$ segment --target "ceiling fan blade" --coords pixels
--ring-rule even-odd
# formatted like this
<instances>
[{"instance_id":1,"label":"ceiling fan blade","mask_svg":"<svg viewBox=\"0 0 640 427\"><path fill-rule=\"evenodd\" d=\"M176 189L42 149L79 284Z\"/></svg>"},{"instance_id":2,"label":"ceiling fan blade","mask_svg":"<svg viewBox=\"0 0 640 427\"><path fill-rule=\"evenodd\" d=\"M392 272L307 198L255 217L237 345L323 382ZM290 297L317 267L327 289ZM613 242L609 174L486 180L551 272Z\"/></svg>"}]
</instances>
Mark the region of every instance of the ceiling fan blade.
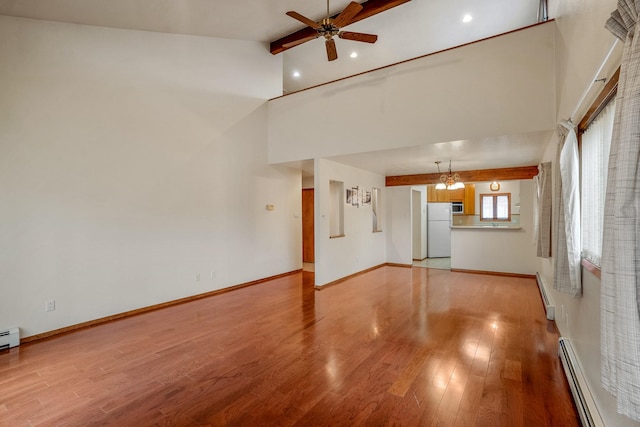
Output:
<instances>
[{"instance_id":1,"label":"ceiling fan blade","mask_svg":"<svg viewBox=\"0 0 640 427\"><path fill-rule=\"evenodd\" d=\"M412 0L369 0L361 2L363 8L356 16L349 21L348 25L352 24L399 6L409 2ZM305 27L297 31L273 41L270 44L270 52L275 55L281 53L288 49L283 47L283 43L288 43L302 37L309 36L314 29L310 27ZM339 14L336 14L331 18L336 19Z\"/></svg>"},{"instance_id":2,"label":"ceiling fan blade","mask_svg":"<svg viewBox=\"0 0 640 427\"><path fill-rule=\"evenodd\" d=\"M317 29L321 28L321 25L314 21L294 11L289 11L285 14L299 21L312 28L317 30Z\"/></svg>"},{"instance_id":3,"label":"ceiling fan blade","mask_svg":"<svg viewBox=\"0 0 640 427\"><path fill-rule=\"evenodd\" d=\"M377 40L377 35L361 33L344 31L340 31L338 34L339 38L362 42L371 43L375 43Z\"/></svg>"},{"instance_id":4,"label":"ceiling fan blade","mask_svg":"<svg viewBox=\"0 0 640 427\"><path fill-rule=\"evenodd\" d=\"M325 43L327 53L328 61L332 61L334 60L338 57L334 39L327 39Z\"/></svg>"},{"instance_id":5,"label":"ceiling fan blade","mask_svg":"<svg viewBox=\"0 0 640 427\"><path fill-rule=\"evenodd\" d=\"M283 44L283 47L287 49L301 44L319 37L319 34L314 34L316 35L307 36L291 42Z\"/></svg>"},{"instance_id":6,"label":"ceiling fan blade","mask_svg":"<svg viewBox=\"0 0 640 427\"><path fill-rule=\"evenodd\" d=\"M354 17L363 9L363 6L353 1L352 1L333 21L334 25L340 28L349 24Z\"/></svg>"}]
</instances>

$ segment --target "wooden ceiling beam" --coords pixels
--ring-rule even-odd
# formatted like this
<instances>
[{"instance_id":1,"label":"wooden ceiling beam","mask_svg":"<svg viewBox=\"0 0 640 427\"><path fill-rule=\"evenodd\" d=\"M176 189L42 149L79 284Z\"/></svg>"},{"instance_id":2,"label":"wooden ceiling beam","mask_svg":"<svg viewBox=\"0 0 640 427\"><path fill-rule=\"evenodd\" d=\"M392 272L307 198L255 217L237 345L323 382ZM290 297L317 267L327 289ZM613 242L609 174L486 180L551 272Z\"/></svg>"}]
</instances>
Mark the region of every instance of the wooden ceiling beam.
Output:
<instances>
[{"instance_id":1,"label":"wooden ceiling beam","mask_svg":"<svg viewBox=\"0 0 640 427\"><path fill-rule=\"evenodd\" d=\"M538 174L538 165L532 166L479 170L461 171L457 171L461 181L466 183L499 181L531 179ZM390 176L386 176L386 186L424 185L435 184L440 182L441 173L434 173L430 174L418 174L412 175Z\"/></svg>"},{"instance_id":2,"label":"wooden ceiling beam","mask_svg":"<svg viewBox=\"0 0 640 427\"><path fill-rule=\"evenodd\" d=\"M368 0L360 4L364 7L347 25L351 24L375 15L412 0ZM302 29L281 38L270 43L270 52L275 55L284 51L292 47L284 47L285 44L293 42L303 38L310 37L316 34L316 30L309 27L306 27ZM340 14L334 14L331 18L335 19Z\"/></svg>"}]
</instances>

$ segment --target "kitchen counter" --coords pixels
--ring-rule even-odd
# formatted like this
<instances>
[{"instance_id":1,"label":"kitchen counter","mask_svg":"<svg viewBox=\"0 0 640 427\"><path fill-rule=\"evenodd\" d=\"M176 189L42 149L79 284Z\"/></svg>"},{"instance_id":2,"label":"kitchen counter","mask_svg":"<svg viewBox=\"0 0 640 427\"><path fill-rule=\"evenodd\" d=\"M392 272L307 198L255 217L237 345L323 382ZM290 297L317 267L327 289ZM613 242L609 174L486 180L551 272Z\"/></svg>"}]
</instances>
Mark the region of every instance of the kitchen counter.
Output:
<instances>
[{"instance_id":1,"label":"kitchen counter","mask_svg":"<svg viewBox=\"0 0 640 427\"><path fill-rule=\"evenodd\" d=\"M527 227L517 223L500 224L497 226L480 224L459 225L451 226L451 268L455 270L482 271L531 275L535 273L537 266L536 247L531 244L531 237Z\"/></svg>"},{"instance_id":2,"label":"kitchen counter","mask_svg":"<svg viewBox=\"0 0 640 427\"><path fill-rule=\"evenodd\" d=\"M452 230L457 229L462 229L483 230L519 230L522 228L518 225L504 224L505 225L499 224L501 225L453 225L450 227Z\"/></svg>"},{"instance_id":3,"label":"kitchen counter","mask_svg":"<svg viewBox=\"0 0 640 427\"><path fill-rule=\"evenodd\" d=\"M512 212L511 221L482 221L479 215L453 216L450 230L451 240L451 266L453 270L504 273L536 277L535 273L540 267L537 255L536 246L532 244L532 229L533 219L531 202L535 190L533 180L520 180L519 199L523 202L520 211L516 214Z\"/></svg>"}]
</instances>

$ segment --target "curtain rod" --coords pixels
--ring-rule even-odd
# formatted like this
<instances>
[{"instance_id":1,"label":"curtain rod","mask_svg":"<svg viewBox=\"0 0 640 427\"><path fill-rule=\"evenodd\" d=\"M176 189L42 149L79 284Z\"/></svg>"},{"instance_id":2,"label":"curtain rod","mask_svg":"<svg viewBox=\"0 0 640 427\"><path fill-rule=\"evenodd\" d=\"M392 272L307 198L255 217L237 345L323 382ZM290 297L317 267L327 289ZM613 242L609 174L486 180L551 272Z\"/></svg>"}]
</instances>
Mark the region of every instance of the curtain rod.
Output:
<instances>
[{"instance_id":1,"label":"curtain rod","mask_svg":"<svg viewBox=\"0 0 640 427\"><path fill-rule=\"evenodd\" d=\"M597 70L586 89L583 93L568 121L572 122L586 98L591 90L593 86L596 81L603 81L603 79L599 78L600 74L606 65L609 59L613 52L616 47L619 40L615 38L604 59Z\"/></svg>"}]
</instances>

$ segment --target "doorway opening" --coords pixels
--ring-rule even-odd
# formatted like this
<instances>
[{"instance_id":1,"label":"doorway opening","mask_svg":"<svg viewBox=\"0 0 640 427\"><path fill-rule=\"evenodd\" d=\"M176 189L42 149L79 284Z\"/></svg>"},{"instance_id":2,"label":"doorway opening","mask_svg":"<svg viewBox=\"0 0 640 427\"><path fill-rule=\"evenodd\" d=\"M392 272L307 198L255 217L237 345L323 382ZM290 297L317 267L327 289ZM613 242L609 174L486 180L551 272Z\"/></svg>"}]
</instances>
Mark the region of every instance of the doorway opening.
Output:
<instances>
[{"instance_id":1,"label":"doorway opening","mask_svg":"<svg viewBox=\"0 0 640 427\"><path fill-rule=\"evenodd\" d=\"M451 270L451 244L450 239L451 213L451 203L428 202L428 192L426 187L412 187L412 212L413 246L413 261L412 266L424 268L445 269Z\"/></svg>"},{"instance_id":2,"label":"doorway opening","mask_svg":"<svg viewBox=\"0 0 640 427\"><path fill-rule=\"evenodd\" d=\"M314 199L315 195L314 188L302 188L302 213L301 217L302 223L302 251L303 271L315 272L315 258L314 221Z\"/></svg>"}]
</instances>

